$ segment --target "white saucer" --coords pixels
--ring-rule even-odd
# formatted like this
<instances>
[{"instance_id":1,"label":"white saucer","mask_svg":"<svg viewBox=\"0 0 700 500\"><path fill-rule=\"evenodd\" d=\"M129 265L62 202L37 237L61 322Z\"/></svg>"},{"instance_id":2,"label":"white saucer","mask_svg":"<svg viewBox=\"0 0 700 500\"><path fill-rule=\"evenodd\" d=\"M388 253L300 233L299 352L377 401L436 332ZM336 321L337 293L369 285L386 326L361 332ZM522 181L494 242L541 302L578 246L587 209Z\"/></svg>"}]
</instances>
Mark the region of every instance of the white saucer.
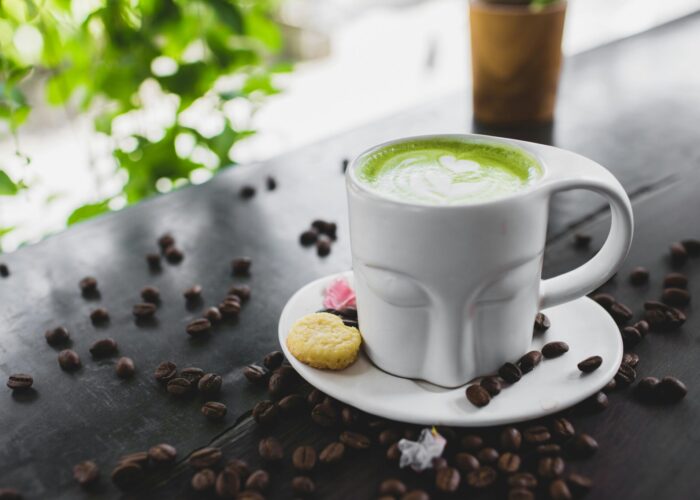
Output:
<instances>
[{"instance_id":1,"label":"white saucer","mask_svg":"<svg viewBox=\"0 0 700 500\"><path fill-rule=\"evenodd\" d=\"M283 309L279 323L279 340L287 359L303 378L315 387L338 400L375 415L403 422L430 425L489 426L528 420L554 413L577 403L598 391L614 377L622 359L623 347L618 328L606 311L594 301L586 297L544 311L551 320L551 327L545 334L536 336L532 343L532 349L540 349L546 342L561 340L567 342L571 349L559 358L544 361L517 383L505 389L485 407L477 408L467 401L464 388L448 389L425 382L397 377L380 370L362 352L353 365L342 371L331 371L315 369L300 362L289 353L285 340L291 326L297 319L322 308L323 291L334 279L343 276L353 285L352 271L324 277L308 284L294 294ZM599 355L604 359L601 367L589 374L582 374L577 367L578 362L592 355Z\"/></svg>"}]
</instances>

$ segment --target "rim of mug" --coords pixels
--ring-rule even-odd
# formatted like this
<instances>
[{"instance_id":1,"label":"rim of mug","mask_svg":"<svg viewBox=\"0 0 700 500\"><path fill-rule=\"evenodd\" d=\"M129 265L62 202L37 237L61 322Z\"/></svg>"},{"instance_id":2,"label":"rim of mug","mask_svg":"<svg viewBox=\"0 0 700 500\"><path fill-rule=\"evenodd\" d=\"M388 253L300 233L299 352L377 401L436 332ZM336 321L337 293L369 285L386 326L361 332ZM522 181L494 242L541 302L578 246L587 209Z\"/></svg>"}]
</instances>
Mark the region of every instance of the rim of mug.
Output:
<instances>
[{"instance_id":1,"label":"rim of mug","mask_svg":"<svg viewBox=\"0 0 700 500\"><path fill-rule=\"evenodd\" d=\"M425 134L390 140L376 145L363 151L352 159L346 171L346 182L364 194L380 201L405 205L417 208L432 207L430 208L452 209L482 206L503 203L530 195L539 189L549 170L541 156L530 148L523 146L523 141L480 134ZM507 145L532 156L536 161L541 169L541 175L532 183L525 188L499 197L474 202L449 204L438 204L422 203L383 196L372 189L357 177L356 172L359 162L365 157L381 149L398 144L415 141L426 141L436 139L456 139L469 142L493 143L499 145Z\"/></svg>"}]
</instances>

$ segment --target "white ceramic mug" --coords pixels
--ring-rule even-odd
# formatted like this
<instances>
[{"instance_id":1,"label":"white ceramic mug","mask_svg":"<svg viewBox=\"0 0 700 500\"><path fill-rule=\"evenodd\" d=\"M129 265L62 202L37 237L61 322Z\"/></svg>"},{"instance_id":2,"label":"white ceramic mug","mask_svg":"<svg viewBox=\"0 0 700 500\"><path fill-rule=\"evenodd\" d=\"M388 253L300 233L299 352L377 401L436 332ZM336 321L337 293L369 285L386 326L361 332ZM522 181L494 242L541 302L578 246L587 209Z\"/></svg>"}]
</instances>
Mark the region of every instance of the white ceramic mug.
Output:
<instances>
[{"instance_id":1,"label":"white ceramic mug","mask_svg":"<svg viewBox=\"0 0 700 500\"><path fill-rule=\"evenodd\" d=\"M400 139L372 148L355 159L347 170L346 178L349 206L351 244L359 320L366 353L379 368L399 376L424 380L445 387L461 386L477 376L495 372L504 362L517 360L531 345L534 319L538 310L570 301L589 293L612 276L628 253L633 233L633 217L630 202L622 186L608 170L591 160L569 151L533 143L476 135L452 135ZM375 193L359 180L357 173L367 155L392 144L433 138L442 138L503 144L522 149L535 157L541 165L542 177L523 190L489 201L458 205L429 205L393 200ZM580 188L591 190L606 197L612 209L611 229L606 242L595 256L579 268L548 280L541 279L550 198L555 192Z\"/></svg>"}]
</instances>

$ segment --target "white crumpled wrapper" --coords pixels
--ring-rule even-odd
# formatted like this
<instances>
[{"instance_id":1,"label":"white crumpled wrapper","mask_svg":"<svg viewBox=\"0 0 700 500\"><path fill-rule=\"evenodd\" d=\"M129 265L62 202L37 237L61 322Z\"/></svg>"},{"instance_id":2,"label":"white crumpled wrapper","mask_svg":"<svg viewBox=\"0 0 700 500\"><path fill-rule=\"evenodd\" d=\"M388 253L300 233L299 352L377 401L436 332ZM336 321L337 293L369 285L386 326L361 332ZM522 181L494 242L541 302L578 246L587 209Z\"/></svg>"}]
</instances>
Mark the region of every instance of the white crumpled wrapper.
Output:
<instances>
[{"instance_id":1,"label":"white crumpled wrapper","mask_svg":"<svg viewBox=\"0 0 700 500\"><path fill-rule=\"evenodd\" d=\"M397 443L401 454L399 465L402 468L409 466L416 472L420 472L433 466L433 459L441 456L447 441L434 429L425 428L421 432L418 441L411 441L406 439L402 439Z\"/></svg>"}]
</instances>

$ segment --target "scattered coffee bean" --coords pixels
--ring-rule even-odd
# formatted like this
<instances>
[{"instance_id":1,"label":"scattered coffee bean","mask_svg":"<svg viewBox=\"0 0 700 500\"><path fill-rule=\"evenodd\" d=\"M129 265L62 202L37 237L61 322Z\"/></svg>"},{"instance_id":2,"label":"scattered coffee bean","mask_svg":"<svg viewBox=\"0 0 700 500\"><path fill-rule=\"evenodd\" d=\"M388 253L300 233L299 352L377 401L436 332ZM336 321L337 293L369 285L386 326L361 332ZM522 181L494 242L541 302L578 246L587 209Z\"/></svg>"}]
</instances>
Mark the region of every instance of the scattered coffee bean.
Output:
<instances>
[{"instance_id":1,"label":"scattered coffee bean","mask_svg":"<svg viewBox=\"0 0 700 500\"><path fill-rule=\"evenodd\" d=\"M279 408L280 412L286 415L293 415L299 413L302 409L306 407L305 401L303 397L299 394L291 394L286 396L279 400L277 404Z\"/></svg>"},{"instance_id":2,"label":"scattered coffee bean","mask_svg":"<svg viewBox=\"0 0 700 500\"><path fill-rule=\"evenodd\" d=\"M569 439L575 435L575 430L571 422L567 419L563 417L558 417L553 420L551 427L551 431L555 438L561 441L565 441Z\"/></svg>"},{"instance_id":3,"label":"scattered coffee bean","mask_svg":"<svg viewBox=\"0 0 700 500\"><path fill-rule=\"evenodd\" d=\"M497 475L496 470L489 466L483 466L468 473L466 479L469 486L473 488L480 489L486 488L492 485L496 481Z\"/></svg>"},{"instance_id":4,"label":"scattered coffee bean","mask_svg":"<svg viewBox=\"0 0 700 500\"><path fill-rule=\"evenodd\" d=\"M614 320L620 325L628 323L632 319L633 315L633 311L628 307L621 303L617 302L612 305L608 311Z\"/></svg>"},{"instance_id":5,"label":"scattered coffee bean","mask_svg":"<svg viewBox=\"0 0 700 500\"><path fill-rule=\"evenodd\" d=\"M135 462L122 462L113 469L111 476L112 482L120 489L126 491L134 489L144 478L144 471L141 465Z\"/></svg>"},{"instance_id":6,"label":"scattered coffee bean","mask_svg":"<svg viewBox=\"0 0 700 500\"><path fill-rule=\"evenodd\" d=\"M609 405L609 401L607 396L605 392L600 391L587 398L583 401L577 406L577 410L581 411L584 413L598 413L606 409Z\"/></svg>"},{"instance_id":7,"label":"scattered coffee bean","mask_svg":"<svg viewBox=\"0 0 700 500\"><path fill-rule=\"evenodd\" d=\"M240 285L235 285L229 288L228 294L237 297L244 302L250 298L251 294L251 289L249 285L244 284Z\"/></svg>"},{"instance_id":8,"label":"scattered coffee bean","mask_svg":"<svg viewBox=\"0 0 700 500\"><path fill-rule=\"evenodd\" d=\"M227 413L227 408L225 404L218 402L211 401L205 403L201 408L201 413L207 418L211 420L220 420L224 418Z\"/></svg>"},{"instance_id":9,"label":"scattered coffee bean","mask_svg":"<svg viewBox=\"0 0 700 500\"><path fill-rule=\"evenodd\" d=\"M295 370L290 366L283 365L272 373L268 382L268 390L273 397L282 397L294 391L298 385L299 381L299 377Z\"/></svg>"},{"instance_id":10,"label":"scattered coffee bean","mask_svg":"<svg viewBox=\"0 0 700 500\"><path fill-rule=\"evenodd\" d=\"M249 275L252 262L251 258L247 257L240 257L232 260L231 265L232 273L235 275Z\"/></svg>"},{"instance_id":11,"label":"scattered coffee bean","mask_svg":"<svg viewBox=\"0 0 700 500\"><path fill-rule=\"evenodd\" d=\"M299 241L301 245L307 247L315 244L318 239L318 232L314 229L310 229L303 232L300 236Z\"/></svg>"},{"instance_id":12,"label":"scattered coffee bean","mask_svg":"<svg viewBox=\"0 0 700 500\"><path fill-rule=\"evenodd\" d=\"M535 319L534 326L534 331L537 333L543 333L549 329L551 325L549 318L543 313L538 312Z\"/></svg>"},{"instance_id":13,"label":"scattered coffee bean","mask_svg":"<svg viewBox=\"0 0 700 500\"><path fill-rule=\"evenodd\" d=\"M202 291L202 285L195 284L183 292L183 295L186 301L193 302L201 299Z\"/></svg>"},{"instance_id":14,"label":"scattered coffee bean","mask_svg":"<svg viewBox=\"0 0 700 500\"><path fill-rule=\"evenodd\" d=\"M500 455L498 451L494 448L490 447L486 447L482 449L476 454L477 458L481 464L492 464L496 463Z\"/></svg>"},{"instance_id":15,"label":"scattered coffee bean","mask_svg":"<svg viewBox=\"0 0 700 500\"><path fill-rule=\"evenodd\" d=\"M537 445L547 442L551 439L551 435L549 431L545 426L538 425L527 428L523 432L523 438L526 443Z\"/></svg>"},{"instance_id":16,"label":"scattered coffee bean","mask_svg":"<svg viewBox=\"0 0 700 500\"><path fill-rule=\"evenodd\" d=\"M511 488L508 492L507 500L534 500L534 494L529 490L525 488Z\"/></svg>"},{"instance_id":17,"label":"scattered coffee bean","mask_svg":"<svg viewBox=\"0 0 700 500\"><path fill-rule=\"evenodd\" d=\"M655 377L643 377L638 383L635 387L634 391L634 395L642 402L651 403L655 401L656 391L656 387L659 383L659 379Z\"/></svg>"},{"instance_id":18,"label":"scattered coffee bean","mask_svg":"<svg viewBox=\"0 0 700 500\"><path fill-rule=\"evenodd\" d=\"M542 358L542 353L538 351L534 350L527 353L520 358L517 364L523 374L529 373L531 371L541 362Z\"/></svg>"},{"instance_id":19,"label":"scattered coffee bean","mask_svg":"<svg viewBox=\"0 0 700 500\"><path fill-rule=\"evenodd\" d=\"M181 377L177 377L168 381L166 388L167 392L174 396L181 397L187 395L191 392L192 388L192 383L188 379Z\"/></svg>"},{"instance_id":20,"label":"scattered coffee bean","mask_svg":"<svg viewBox=\"0 0 700 500\"><path fill-rule=\"evenodd\" d=\"M110 338L106 338L97 341L93 343L89 350L89 351L94 358L107 357L113 355L118 351L118 347L116 341Z\"/></svg>"},{"instance_id":21,"label":"scattered coffee bean","mask_svg":"<svg viewBox=\"0 0 700 500\"><path fill-rule=\"evenodd\" d=\"M388 448L386 454L386 459L391 462L398 462L401 456L401 452L398 446L398 443L395 443Z\"/></svg>"},{"instance_id":22,"label":"scattered coffee bean","mask_svg":"<svg viewBox=\"0 0 700 500\"><path fill-rule=\"evenodd\" d=\"M597 452L598 448L598 442L588 434L582 433L573 437L567 444L567 450L571 456L578 458L589 458Z\"/></svg>"},{"instance_id":23,"label":"scattered coffee bean","mask_svg":"<svg viewBox=\"0 0 700 500\"><path fill-rule=\"evenodd\" d=\"M251 364L243 369L243 373L247 380L252 383L262 383L266 381L268 377L269 373L266 369L255 364Z\"/></svg>"},{"instance_id":24,"label":"scattered coffee bean","mask_svg":"<svg viewBox=\"0 0 700 500\"><path fill-rule=\"evenodd\" d=\"M632 384L636 377L636 371L629 365L622 363L619 368L615 376L615 379L619 387L626 387Z\"/></svg>"},{"instance_id":25,"label":"scattered coffee bean","mask_svg":"<svg viewBox=\"0 0 700 500\"><path fill-rule=\"evenodd\" d=\"M592 296L593 300L594 300L605 309L609 311L612 306L616 303L616 299L612 295L605 293L599 293Z\"/></svg>"},{"instance_id":26,"label":"scattered coffee bean","mask_svg":"<svg viewBox=\"0 0 700 500\"><path fill-rule=\"evenodd\" d=\"M691 296L689 292L685 289L679 288L665 288L662 295L662 302L671 306L678 307L684 307L688 305L691 300Z\"/></svg>"},{"instance_id":27,"label":"scattered coffee bean","mask_svg":"<svg viewBox=\"0 0 700 500\"><path fill-rule=\"evenodd\" d=\"M210 396L215 396L219 394L223 381L221 376L213 373L207 373L202 376L197 383L198 392L203 395Z\"/></svg>"},{"instance_id":28,"label":"scattered coffee bean","mask_svg":"<svg viewBox=\"0 0 700 500\"><path fill-rule=\"evenodd\" d=\"M520 456L512 452L504 452L499 458L497 462L497 466L499 470L505 473L510 474L517 472L519 469L521 464L521 460Z\"/></svg>"},{"instance_id":29,"label":"scattered coffee bean","mask_svg":"<svg viewBox=\"0 0 700 500\"><path fill-rule=\"evenodd\" d=\"M408 492L401 497L401 500L430 500L429 494L423 490L416 489Z\"/></svg>"},{"instance_id":30,"label":"scattered coffee bean","mask_svg":"<svg viewBox=\"0 0 700 500\"><path fill-rule=\"evenodd\" d=\"M144 302L156 304L160 302L160 292L156 287L152 286L147 286L142 289L140 295Z\"/></svg>"},{"instance_id":31,"label":"scattered coffee bean","mask_svg":"<svg viewBox=\"0 0 700 500\"><path fill-rule=\"evenodd\" d=\"M319 454L319 461L323 464L331 464L339 462L344 457L345 451L345 445L340 442L332 442L325 447Z\"/></svg>"},{"instance_id":32,"label":"scattered coffee bean","mask_svg":"<svg viewBox=\"0 0 700 500\"><path fill-rule=\"evenodd\" d=\"M514 427L510 426L505 428L501 431L500 438L500 445L502 450L507 451L517 451L520 449L522 441L522 436L519 430Z\"/></svg>"},{"instance_id":33,"label":"scattered coffee bean","mask_svg":"<svg viewBox=\"0 0 700 500\"><path fill-rule=\"evenodd\" d=\"M78 464L73 467L73 478L83 487L88 487L96 483L99 479L99 468L95 462L90 460L86 460Z\"/></svg>"},{"instance_id":34,"label":"scattered coffee bean","mask_svg":"<svg viewBox=\"0 0 700 500\"><path fill-rule=\"evenodd\" d=\"M253 186L247 185L241 188L239 192L239 196L243 199L250 199L255 196L256 192L256 190Z\"/></svg>"},{"instance_id":35,"label":"scattered coffee bean","mask_svg":"<svg viewBox=\"0 0 700 500\"><path fill-rule=\"evenodd\" d=\"M630 272L629 279L630 283L634 286L641 286L647 284L649 280L649 272L646 268L642 267L636 267Z\"/></svg>"},{"instance_id":36,"label":"scattered coffee bean","mask_svg":"<svg viewBox=\"0 0 700 500\"><path fill-rule=\"evenodd\" d=\"M592 236L588 234L578 232L573 235L573 239L574 238L573 242L575 247L580 249L589 247L592 240Z\"/></svg>"},{"instance_id":37,"label":"scattered coffee bean","mask_svg":"<svg viewBox=\"0 0 700 500\"><path fill-rule=\"evenodd\" d=\"M133 306L132 312L134 316L138 319L145 319L152 318L156 312L156 308L155 304L147 302L139 303Z\"/></svg>"},{"instance_id":38,"label":"scattered coffee bean","mask_svg":"<svg viewBox=\"0 0 700 500\"><path fill-rule=\"evenodd\" d=\"M161 258L159 254L157 253L147 253L145 258L150 269L156 271L154 270L159 270L161 267Z\"/></svg>"},{"instance_id":39,"label":"scattered coffee bean","mask_svg":"<svg viewBox=\"0 0 700 500\"><path fill-rule=\"evenodd\" d=\"M461 480L461 476L458 470L452 467L443 467L436 472L435 483L437 490L448 493L452 493L457 491Z\"/></svg>"},{"instance_id":40,"label":"scattered coffee bean","mask_svg":"<svg viewBox=\"0 0 700 500\"><path fill-rule=\"evenodd\" d=\"M538 483L537 478L533 474L525 472L520 472L508 477L507 484L512 488L522 488L533 489L537 487Z\"/></svg>"},{"instance_id":41,"label":"scattered coffee bean","mask_svg":"<svg viewBox=\"0 0 700 500\"><path fill-rule=\"evenodd\" d=\"M275 178L271 176L267 176L266 179L266 187L268 191L272 191L276 189L277 187L277 182Z\"/></svg>"},{"instance_id":42,"label":"scattered coffee bean","mask_svg":"<svg viewBox=\"0 0 700 500\"><path fill-rule=\"evenodd\" d=\"M103 307L99 307L91 311L90 318L93 324L101 324L107 322L109 319L109 314L107 310Z\"/></svg>"},{"instance_id":43,"label":"scattered coffee bean","mask_svg":"<svg viewBox=\"0 0 700 500\"><path fill-rule=\"evenodd\" d=\"M325 235L334 240L336 237L337 226L335 223L318 219L312 222L311 227L315 229L320 233Z\"/></svg>"},{"instance_id":44,"label":"scattered coffee bean","mask_svg":"<svg viewBox=\"0 0 700 500\"><path fill-rule=\"evenodd\" d=\"M205 312L203 316L212 323L218 322L222 319L222 315L220 311L217 307L208 307Z\"/></svg>"},{"instance_id":45,"label":"scattered coffee bean","mask_svg":"<svg viewBox=\"0 0 700 500\"><path fill-rule=\"evenodd\" d=\"M79 356L74 350L67 349L59 352L58 357L59 366L66 371L74 371L81 367L81 361Z\"/></svg>"},{"instance_id":46,"label":"scattered coffee bean","mask_svg":"<svg viewBox=\"0 0 700 500\"><path fill-rule=\"evenodd\" d=\"M245 488L258 491L263 492L267 489L269 485L270 479L269 473L261 469L259 469L252 472L247 479L245 484Z\"/></svg>"},{"instance_id":47,"label":"scattered coffee bean","mask_svg":"<svg viewBox=\"0 0 700 500\"><path fill-rule=\"evenodd\" d=\"M250 473L250 469L248 464L244 459L235 458L231 459L226 463L225 468L233 470L237 473L242 482L246 480Z\"/></svg>"},{"instance_id":48,"label":"scattered coffee bean","mask_svg":"<svg viewBox=\"0 0 700 500\"><path fill-rule=\"evenodd\" d=\"M681 267L687 262L688 258L688 254L684 246L680 243L673 243L669 249L670 260L671 264L675 267Z\"/></svg>"},{"instance_id":49,"label":"scattered coffee bean","mask_svg":"<svg viewBox=\"0 0 700 500\"><path fill-rule=\"evenodd\" d=\"M308 472L314 469L317 458L316 451L310 446L299 446L294 451L292 455L292 463L295 469L302 472Z\"/></svg>"},{"instance_id":50,"label":"scattered coffee bean","mask_svg":"<svg viewBox=\"0 0 700 500\"><path fill-rule=\"evenodd\" d=\"M33 378L31 375L20 373L10 375L7 382L7 386L14 391L26 390L32 387L33 383Z\"/></svg>"},{"instance_id":51,"label":"scattered coffee bean","mask_svg":"<svg viewBox=\"0 0 700 500\"><path fill-rule=\"evenodd\" d=\"M166 443L162 443L151 447L148 451L148 457L153 464L162 466L174 464L177 454L177 450L172 446Z\"/></svg>"},{"instance_id":52,"label":"scattered coffee bean","mask_svg":"<svg viewBox=\"0 0 700 500\"><path fill-rule=\"evenodd\" d=\"M215 492L219 498L232 498L236 497L240 489L240 478L236 471L228 468L225 468L218 474L215 485Z\"/></svg>"},{"instance_id":53,"label":"scattered coffee bean","mask_svg":"<svg viewBox=\"0 0 700 500\"><path fill-rule=\"evenodd\" d=\"M681 242L689 257L695 258L696 257L700 257L700 239L686 239Z\"/></svg>"},{"instance_id":54,"label":"scattered coffee bean","mask_svg":"<svg viewBox=\"0 0 700 500\"><path fill-rule=\"evenodd\" d=\"M381 482L378 489L378 493L381 495L387 495L393 498L395 498L406 493L407 489L405 485L401 480L394 478L389 478Z\"/></svg>"},{"instance_id":55,"label":"scattered coffee bean","mask_svg":"<svg viewBox=\"0 0 700 500\"><path fill-rule=\"evenodd\" d=\"M306 476L297 476L292 479L291 487L294 493L301 496L307 496L312 495L315 491L315 484L312 479Z\"/></svg>"},{"instance_id":56,"label":"scattered coffee bean","mask_svg":"<svg viewBox=\"0 0 700 500\"><path fill-rule=\"evenodd\" d=\"M199 318L190 322L186 327L186 331L190 336L195 337L199 337L208 334L211 330L212 325L210 321L206 318Z\"/></svg>"},{"instance_id":57,"label":"scattered coffee bean","mask_svg":"<svg viewBox=\"0 0 700 500\"><path fill-rule=\"evenodd\" d=\"M254 420L261 425L270 426L277 423L279 415L279 407L274 401L264 400L258 402L253 408L252 413Z\"/></svg>"},{"instance_id":58,"label":"scattered coffee bean","mask_svg":"<svg viewBox=\"0 0 700 500\"><path fill-rule=\"evenodd\" d=\"M522 375L520 368L516 365L507 361L506 363L501 366L498 371L498 375L509 384L512 384L517 382L521 379Z\"/></svg>"},{"instance_id":59,"label":"scattered coffee bean","mask_svg":"<svg viewBox=\"0 0 700 500\"><path fill-rule=\"evenodd\" d=\"M481 379L480 384L492 397L497 395L501 392L502 388L501 378L497 376L488 376Z\"/></svg>"},{"instance_id":60,"label":"scattered coffee bean","mask_svg":"<svg viewBox=\"0 0 700 500\"><path fill-rule=\"evenodd\" d=\"M259 443L258 450L260 457L267 462L273 462L282 460L284 454L282 446L276 438L272 437L268 437L262 439Z\"/></svg>"},{"instance_id":61,"label":"scattered coffee bean","mask_svg":"<svg viewBox=\"0 0 700 500\"><path fill-rule=\"evenodd\" d=\"M181 250L174 246L171 246L166 249L164 253L165 257L168 262L172 264L176 264L180 262L184 259L184 254Z\"/></svg>"},{"instance_id":62,"label":"scattered coffee bean","mask_svg":"<svg viewBox=\"0 0 700 500\"><path fill-rule=\"evenodd\" d=\"M549 444L545 444L537 446L535 450L539 456L556 456L561 454L561 447L557 444L551 443Z\"/></svg>"},{"instance_id":63,"label":"scattered coffee bean","mask_svg":"<svg viewBox=\"0 0 700 500\"><path fill-rule=\"evenodd\" d=\"M175 364L169 361L164 361L159 364L155 371L154 375L157 380L162 383L166 383L176 377L177 373L177 369Z\"/></svg>"},{"instance_id":64,"label":"scattered coffee bean","mask_svg":"<svg viewBox=\"0 0 700 500\"><path fill-rule=\"evenodd\" d=\"M63 344L67 343L70 339L69 333L67 329L63 327L59 327L52 329L45 331L45 338L48 344L54 346Z\"/></svg>"},{"instance_id":65,"label":"scattered coffee bean","mask_svg":"<svg viewBox=\"0 0 700 500\"><path fill-rule=\"evenodd\" d=\"M633 326L639 331L643 338L645 336L649 333L650 328L648 322L644 320L638 320Z\"/></svg>"},{"instance_id":66,"label":"scattered coffee bean","mask_svg":"<svg viewBox=\"0 0 700 500\"><path fill-rule=\"evenodd\" d=\"M325 238L321 238L316 241L316 251L318 256L324 257L330 254L331 250L331 245L330 240Z\"/></svg>"},{"instance_id":67,"label":"scattered coffee bean","mask_svg":"<svg viewBox=\"0 0 700 500\"><path fill-rule=\"evenodd\" d=\"M192 468L197 469L211 468L219 463L222 457L222 453L220 449L215 447L205 447L193 452L188 458L187 462Z\"/></svg>"},{"instance_id":68,"label":"scattered coffee bean","mask_svg":"<svg viewBox=\"0 0 700 500\"><path fill-rule=\"evenodd\" d=\"M687 388L684 383L675 377L667 376L661 379L654 389L657 400L662 403L671 404L681 401L687 395Z\"/></svg>"},{"instance_id":69,"label":"scattered coffee bean","mask_svg":"<svg viewBox=\"0 0 700 500\"><path fill-rule=\"evenodd\" d=\"M623 343L626 348L630 348L635 346L641 341L642 337L641 333L633 326L627 326L621 329L621 335Z\"/></svg>"},{"instance_id":70,"label":"scattered coffee bean","mask_svg":"<svg viewBox=\"0 0 700 500\"><path fill-rule=\"evenodd\" d=\"M561 457L544 457L539 459L537 470L539 476L548 479L553 479L559 477L563 474L565 468L565 464Z\"/></svg>"},{"instance_id":71,"label":"scattered coffee bean","mask_svg":"<svg viewBox=\"0 0 700 500\"><path fill-rule=\"evenodd\" d=\"M127 357L120 357L115 366L115 371L118 377L123 379L127 379L133 376L135 372L135 368L134 363L132 359Z\"/></svg>"},{"instance_id":72,"label":"scattered coffee bean","mask_svg":"<svg viewBox=\"0 0 700 500\"><path fill-rule=\"evenodd\" d=\"M265 497L260 493L254 490L245 490L238 493L236 497L235 496L236 500L265 500Z\"/></svg>"},{"instance_id":73,"label":"scattered coffee bean","mask_svg":"<svg viewBox=\"0 0 700 500\"><path fill-rule=\"evenodd\" d=\"M683 274L675 272L666 275L663 282L663 288L676 288L687 289L688 285L688 278Z\"/></svg>"},{"instance_id":74,"label":"scattered coffee bean","mask_svg":"<svg viewBox=\"0 0 700 500\"><path fill-rule=\"evenodd\" d=\"M280 351L272 351L265 356L263 360L263 365L270 370L274 370L281 366L284 360L284 354Z\"/></svg>"},{"instance_id":75,"label":"scattered coffee bean","mask_svg":"<svg viewBox=\"0 0 700 500\"><path fill-rule=\"evenodd\" d=\"M480 467L480 463L476 457L470 453L466 452L460 452L455 455L455 464L458 469L463 472L469 472L477 469Z\"/></svg>"},{"instance_id":76,"label":"scattered coffee bean","mask_svg":"<svg viewBox=\"0 0 700 500\"><path fill-rule=\"evenodd\" d=\"M474 434L465 434L460 440L460 445L462 449L471 452L475 452L482 448L484 443L482 437L478 435Z\"/></svg>"},{"instance_id":77,"label":"scattered coffee bean","mask_svg":"<svg viewBox=\"0 0 700 500\"><path fill-rule=\"evenodd\" d=\"M157 241L159 246L163 251L170 247L172 247L175 243L176 242L174 237L169 233L165 233L159 237Z\"/></svg>"},{"instance_id":78,"label":"scattered coffee bean","mask_svg":"<svg viewBox=\"0 0 700 500\"><path fill-rule=\"evenodd\" d=\"M581 372L586 373L590 373L596 370L601 366L602 362L602 357L598 356L591 356L578 363L577 367Z\"/></svg>"},{"instance_id":79,"label":"scattered coffee bean","mask_svg":"<svg viewBox=\"0 0 700 500\"><path fill-rule=\"evenodd\" d=\"M93 277L89 276L80 280L79 286L83 295L88 295L95 294L98 288L97 280Z\"/></svg>"},{"instance_id":80,"label":"scattered coffee bean","mask_svg":"<svg viewBox=\"0 0 700 500\"><path fill-rule=\"evenodd\" d=\"M378 439L380 445L386 447L390 446L390 445L399 441L402 436L399 430L395 428L390 428L384 430L379 434Z\"/></svg>"},{"instance_id":81,"label":"scattered coffee bean","mask_svg":"<svg viewBox=\"0 0 700 500\"><path fill-rule=\"evenodd\" d=\"M437 471L443 468L448 467L448 463L446 459L443 457L434 457L431 462L432 463L432 467L434 471Z\"/></svg>"},{"instance_id":82,"label":"scattered coffee bean","mask_svg":"<svg viewBox=\"0 0 700 500\"><path fill-rule=\"evenodd\" d=\"M568 487L566 482L562 479L556 479L550 483L549 489L549 493L551 500L571 500L573 497Z\"/></svg>"},{"instance_id":83,"label":"scattered coffee bean","mask_svg":"<svg viewBox=\"0 0 700 500\"><path fill-rule=\"evenodd\" d=\"M360 433L348 431L342 431L339 437L340 442L346 446L353 449L360 450L366 449L370 447L371 442L369 438L365 435Z\"/></svg>"},{"instance_id":84,"label":"scattered coffee bean","mask_svg":"<svg viewBox=\"0 0 700 500\"><path fill-rule=\"evenodd\" d=\"M193 388L197 386L199 382L204 375L204 370L200 368L196 367L188 367L181 370L180 376L188 380L192 384Z\"/></svg>"},{"instance_id":85,"label":"scattered coffee bean","mask_svg":"<svg viewBox=\"0 0 700 500\"><path fill-rule=\"evenodd\" d=\"M219 304L218 308L221 313L223 317L230 318L235 318L239 315L241 308L240 299L232 300L232 297L228 297L223 301Z\"/></svg>"},{"instance_id":86,"label":"scattered coffee bean","mask_svg":"<svg viewBox=\"0 0 700 500\"><path fill-rule=\"evenodd\" d=\"M550 359L558 357L569 351L569 347L568 344L562 341L556 341L545 344L542 348L542 354L545 358Z\"/></svg>"},{"instance_id":87,"label":"scattered coffee bean","mask_svg":"<svg viewBox=\"0 0 700 500\"><path fill-rule=\"evenodd\" d=\"M308 394L306 398L307 403L312 406L323 402L327 396L321 391L315 388L313 388Z\"/></svg>"},{"instance_id":88,"label":"scattered coffee bean","mask_svg":"<svg viewBox=\"0 0 700 500\"><path fill-rule=\"evenodd\" d=\"M9 267L4 263L0 263L0 277L5 278L7 278L9 276L10 272Z\"/></svg>"},{"instance_id":89,"label":"scattered coffee bean","mask_svg":"<svg viewBox=\"0 0 700 500\"><path fill-rule=\"evenodd\" d=\"M687 318L683 312L675 308L659 302L653 301L648 301L644 303L645 313L645 319L648 323L651 329L663 332L677 330L684 324Z\"/></svg>"},{"instance_id":90,"label":"scattered coffee bean","mask_svg":"<svg viewBox=\"0 0 700 500\"><path fill-rule=\"evenodd\" d=\"M217 477L216 473L212 469L206 468L200 470L194 474L191 481L191 485L194 490L198 492L206 492L213 489L215 485Z\"/></svg>"},{"instance_id":91,"label":"scattered coffee bean","mask_svg":"<svg viewBox=\"0 0 700 500\"><path fill-rule=\"evenodd\" d=\"M491 397L489 393L485 388L480 385L475 384L467 387L466 392L466 397L474 406L479 407L483 407L489 404Z\"/></svg>"},{"instance_id":92,"label":"scattered coffee bean","mask_svg":"<svg viewBox=\"0 0 700 500\"><path fill-rule=\"evenodd\" d=\"M638 355L635 353L624 353L622 361L623 364L626 364L633 368L635 368L638 364L640 359Z\"/></svg>"}]
</instances>

